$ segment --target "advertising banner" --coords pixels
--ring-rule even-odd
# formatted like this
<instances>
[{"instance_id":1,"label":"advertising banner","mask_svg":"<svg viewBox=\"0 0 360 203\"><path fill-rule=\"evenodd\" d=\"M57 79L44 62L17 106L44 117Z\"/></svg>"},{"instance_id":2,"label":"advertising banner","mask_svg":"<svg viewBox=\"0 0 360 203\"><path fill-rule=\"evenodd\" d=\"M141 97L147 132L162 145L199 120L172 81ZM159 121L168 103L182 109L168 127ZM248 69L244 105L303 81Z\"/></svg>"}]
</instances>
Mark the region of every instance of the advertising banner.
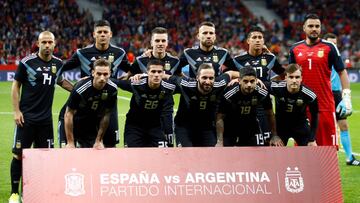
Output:
<instances>
[{"instance_id":1,"label":"advertising banner","mask_svg":"<svg viewBox=\"0 0 360 203\"><path fill-rule=\"evenodd\" d=\"M92 149L53 149L49 150L33 149L25 149L23 155L23 194L24 202L30 203L53 202L87 202L195 202L275 202L342 202L341 182L339 172L336 148L330 147L300 147L288 148L262 147L254 148L246 147L228 148L134 148L98 150Z\"/></svg>"}]
</instances>

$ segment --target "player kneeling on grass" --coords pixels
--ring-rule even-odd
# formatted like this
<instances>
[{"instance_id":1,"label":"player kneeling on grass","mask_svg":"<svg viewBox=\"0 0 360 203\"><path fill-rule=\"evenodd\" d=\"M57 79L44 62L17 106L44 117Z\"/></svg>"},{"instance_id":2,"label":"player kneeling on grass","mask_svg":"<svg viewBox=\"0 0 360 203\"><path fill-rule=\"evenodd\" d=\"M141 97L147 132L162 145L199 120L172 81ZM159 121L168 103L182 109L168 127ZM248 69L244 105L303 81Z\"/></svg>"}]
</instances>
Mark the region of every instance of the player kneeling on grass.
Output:
<instances>
[{"instance_id":1,"label":"player kneeling on grass","mask_svg":"<svg viewBox=\"0 0 360 203\"><path fill-rule=\"evenodd\" d=\"M318 124L318 103L316 94L302 83L302 68L297 64L290 64L285 70L286 75L285 81L277 82L272 82L271 87L271 94L275 96L276 106L276 125L278 134L286 146L289 138L293 138L299 146L316 146L315 137ZM311 120L310 126L306 111L307 107L310 110Z\"/></svg>"},{"instance_id":2,"label":"player kneeling on grass","mask_svg":"<svg viewBox=\"0 0 360 203\"><path fill-rule=\"evenodd\" d=\"M268 145L269 139L272 146L283 146L281 140L277 135L275 125L275 120L270 97L268 91L257 86L256 71L251 67L246 67L241 69L240 70L240 77L239 82L234 85L230 86L224 91L219 108L216 119L217 138L218 138L216 146L261 146ZM263 106L266 117L271 128L271 132L272 137L263 137L257 116L258 106Z\"/></svg>"},{"instance_id":3,"label":"player kneeling on grass","mask_svg":"<svg viewBox=\"0 0 360 203\"><path fill-rule=\"evenodd\" d=\"M174 102L172 96L176 86L161 79L165 73L164 69L165 63L158 59L151 59L147 65L147 75L140 78L136 76L139 79L134 79L132 82L119 80L116 83L120 88L133 93L131 99L129 112L127 112L124 133L124 139L126 147L165 147L173 145L173 118L172 120Z\"/></svg>"},{"instance_id":4,"label":"player kneeling on grass","mask_svg":"<svg viewBox=\"0 0 360 203\"><path fill-rule=\"evenodd\" d=\"M110 67L111 66L110 62L105 59L99 59L94 62L94 65L92 71L92 76L78 82L72 91L68 101L65 116L65 129L67 141L66 148L75 148L75 146L83 148L88 148L93 147L99 149L104 149L103 138L109 124L111 111L116 104L117 98L117 86L109 78L111 74Z\"/></svg>"}]
</instances>

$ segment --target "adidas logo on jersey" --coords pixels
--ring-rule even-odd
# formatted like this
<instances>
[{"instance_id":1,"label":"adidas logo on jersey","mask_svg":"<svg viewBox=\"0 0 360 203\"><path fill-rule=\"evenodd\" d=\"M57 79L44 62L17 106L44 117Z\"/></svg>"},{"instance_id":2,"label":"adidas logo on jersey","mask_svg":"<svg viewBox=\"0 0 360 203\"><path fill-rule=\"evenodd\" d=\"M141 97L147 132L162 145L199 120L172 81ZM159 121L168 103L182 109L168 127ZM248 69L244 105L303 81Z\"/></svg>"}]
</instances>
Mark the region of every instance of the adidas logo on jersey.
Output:
<instances>
[{"instance_id":1,"label":"adidas logo on jersey","mask_svg":"<svg viewBox=\"0 0 360 203\"><path fill-rule=\"evenodd\" d=\"M303 55L301 51L298 55L298 56L302 56Z\"/></svg>"},{"instance_id":2,"label":"adidas logo on jersey","mask_svg":"<svg viewBox=\"0 0 360 203\"><path fill-rule=\"evenodd\" d=\"M96 59L97 58L93 57L92 56L91 61L95 61Z\"/></svg>"},{"instance_id":3,"label":"adidas logo on jersey","mask_svg":"<svg viewBox=\"0 0 360 203\"><path fill-rule=\"evenodd\" d=\"M39 67L35 70L37 71L41 71L43 70Z\"/></svg>"},{"instance_id":4,"label":"adidas logo on jersey","mask_svg":"<svg viewBox=\"0 0 360 203\"><path fill-rule=\"evenodd\" d=\"M199 57L195 60L197 61L201 61L203 60Z\"/></svg>"},{"instance_id":5,"label":"adidas logo on jersey","mask_svg":"<svg viewBox=\"0 0 360 203\"><path fill-rule=\"evenodd\" d=\"M250 66L249 62L247 62L246 61L245 66Z\"/></svg>"}]
</instances>

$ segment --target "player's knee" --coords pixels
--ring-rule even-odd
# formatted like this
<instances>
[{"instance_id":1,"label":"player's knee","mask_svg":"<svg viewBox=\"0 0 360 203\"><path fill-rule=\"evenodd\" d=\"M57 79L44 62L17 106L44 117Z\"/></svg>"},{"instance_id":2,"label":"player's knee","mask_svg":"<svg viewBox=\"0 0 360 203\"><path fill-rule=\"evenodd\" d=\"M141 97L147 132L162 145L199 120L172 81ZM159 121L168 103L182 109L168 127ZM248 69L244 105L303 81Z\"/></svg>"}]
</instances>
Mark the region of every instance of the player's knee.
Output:
<instances>
[{"instance_id":1,"label":"player's knee","mask_svg":"<svg viewBox=\"0 0 360 203\"><path fill-rule=\"evenodd\" d=\"M17 159L18 160L22 160L22 156L21 155L13 154L13 158Z\"/></svg>"},{"instance_id":2,"label":"player's knee","mask_svg":"<svg viewBox=\"0 0 360 203\"><path fill-rule=\"evenodd\" d=\"M347 121L348 120L341 120L338 122L340 130L343 131L347 131L349 127L349 125Z\"/></svg>"}]
</instances>

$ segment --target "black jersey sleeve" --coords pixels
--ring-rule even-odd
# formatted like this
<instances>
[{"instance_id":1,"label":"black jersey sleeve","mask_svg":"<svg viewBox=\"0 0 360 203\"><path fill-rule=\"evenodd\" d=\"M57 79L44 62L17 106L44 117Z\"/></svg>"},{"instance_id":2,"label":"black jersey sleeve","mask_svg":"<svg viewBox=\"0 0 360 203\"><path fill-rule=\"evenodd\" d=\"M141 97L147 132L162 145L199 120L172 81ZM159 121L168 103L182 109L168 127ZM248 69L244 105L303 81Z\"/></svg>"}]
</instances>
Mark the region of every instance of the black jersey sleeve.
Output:
<instances>
[{"instance_id":1,"label":"black jersey sleeve","mask_svg":"<svg viewBox=\"0 0 360 203\"><path fill-rule=\"evenodd\" d=\"M68 100L67 105L68 107L75 110L79 109L79 105L81 101L81 95L75 90L77 89L73 89L73 91L72 91Z\"/></svg>"},{"instance_id":2,"label":"black jersey sleeve","mask_svg":"<svg viewBox=\"0 0 360 203\"><path fill-rule=\"evenodd\" d=\"M142 73L142 72L139 65L137 57L131 65L130 71L132 75L133 75L137 74Z\"/></svg>"},{"instance_id":3,"label":"black jersey sleeve","mask_svg":"<svg viewBox=\"0 0 360 203\"><path fill-rule=\"evenodd\" d=\"M272 69L272 71L276 73L278 75L279 75L283 74L285 70L276 58L275 57L274 65Z\"/></svg>"},{"instance_id":4,"label":"black jersey sleeve","mask_svg":"<svg viewBox=\"0 0 360 203\"><path fill-rule=\"evenodd\" d=\"M66 61L60 69L57 75L61 75L64 71L72 70L76 68L80 67L81 64L78 56L77 51L71 56L71 58L70 59Z\"/></svg>"},{"instance_id":5,"label":"black jersey sleeve","mask_svg":"<svg viewBox=\"0 0 360 203\"><path fill-rule=\"evenodd\" d=\"M295 48L293 47L292 47L289 52L289 64L296 63L296 62L293 49Z\"/></svg>"},{"instance_id":6,"label":"black jersey sleeve","mask_svg":"<svg viewBox=\"0 0 360 203\"><path fill-rule=\"evenodd\" d=\"M328 57L329 61L329 66L331 70L332 66L338 72L339 72L345 69L345 67L338 49L332 44L330 44L331 50Z\"/></svg>"},{"instance_id":7,"label":"black jersey sleeve","mask_svg":"<svg viewBox=\"0 0 360 203\"><path fill-rule=\"evenodd\" d=\"M108 100L105 105L105 108L109 109L113 109L117 103L117 92L116 90L112 92L109 99Z\"/></svg>"},{"instance_id":8,"label":"black jersey sleeve","mask_svg":"<svg viewBox=\"0 0 360 203\"><path fill-rule=\"evenodd\" d=\"M233 58L229 55L231 54L227 53L226 58L224 64L226 67L225 71L231 70L236 71L238 70L235 64Z\"/></svg>"},{"instance_id":9,"label":"black jersey sleeve","mask_svg":"<svg viewBox=\"0 0 360 203\"><path fill-rule=\"evenodd\" d=\"M132 92L131 82L130 80L126 80L112 79L112 80L120 89L130 92Z\"/></svg>"},{"instance_id":10,"label":"black jersey sleeve","mask_svg":"<svg viewBox=\"0 0 360 203\"><path fill-rule=\"evenodd\" d=\"M263 99L262 104L262 105L265 110L272 109L272 104L271 99L269 94L267 94L267 96Z\"/></svg>"},{"instance_id":11,"label":"black jersey sleeve","mask_svg":"<svg viewBox=\"0 0 360 203\"><path fill-rule=\"evenodd\" d=\"M182 53L180 57L179 61L180 60L179 64L174 72L175 75L180 75L182 72L182 68L187 65L188 65L188 62L186 57L184 53L183 54Z\"/></svg>"},{"instance_id":12,"label":"black jersey sleeve","mask_svg":"<svg viewBox=\"0 0 360 203\"><path fill-rule=\"evenodd\" d=\"M125 55L122 60L120 64L120 66L119 66L122 71L127 72L131 70L131 66L128 60L126 53L125 54Z\"/></svg>"},{"instance_id":13,"label":"black jersey sleeve","mask_svg":"<svg viewBox=\"0 0 360 203\"><path fill-rule=\"evenodd\" d=\"M23 63L23 62L20 61L20 62L16 70L15 74L14 79L22 83L25 81L27 76L26 67Z\"/></svg>"}]
</instances>

